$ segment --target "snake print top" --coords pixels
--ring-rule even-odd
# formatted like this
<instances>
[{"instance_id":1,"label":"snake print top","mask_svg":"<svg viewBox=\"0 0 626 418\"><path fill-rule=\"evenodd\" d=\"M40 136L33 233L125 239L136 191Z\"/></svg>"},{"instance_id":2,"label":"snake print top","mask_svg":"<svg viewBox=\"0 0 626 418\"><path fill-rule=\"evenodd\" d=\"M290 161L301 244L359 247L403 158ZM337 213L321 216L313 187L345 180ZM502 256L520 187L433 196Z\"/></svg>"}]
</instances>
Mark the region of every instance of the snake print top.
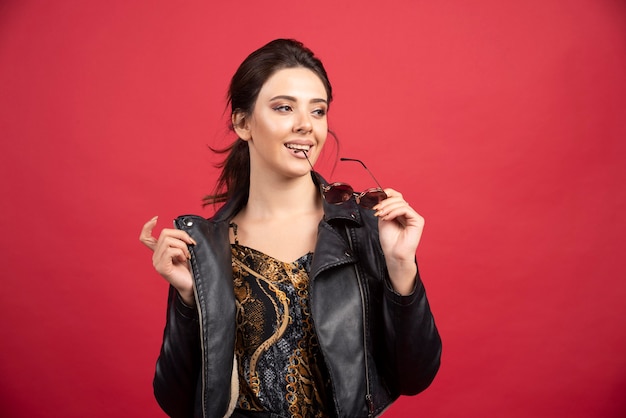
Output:
<instances>
[{"instance_id":1,"label":"snake print top","mask_svg":"<svg viewBox=\"0 0 626 418\"><path fill-rule=\"evenodd\" d=\"M316 336L309 308L309 272L312 253L307 254L292 263L282 262L251 248L235 243L231 245L235 295L237 304L236 351L240 387L237 407L242 410L271 412L278 415L292 417L328 417L327 408L329 382Z\"/></svg>"}]
</instances>

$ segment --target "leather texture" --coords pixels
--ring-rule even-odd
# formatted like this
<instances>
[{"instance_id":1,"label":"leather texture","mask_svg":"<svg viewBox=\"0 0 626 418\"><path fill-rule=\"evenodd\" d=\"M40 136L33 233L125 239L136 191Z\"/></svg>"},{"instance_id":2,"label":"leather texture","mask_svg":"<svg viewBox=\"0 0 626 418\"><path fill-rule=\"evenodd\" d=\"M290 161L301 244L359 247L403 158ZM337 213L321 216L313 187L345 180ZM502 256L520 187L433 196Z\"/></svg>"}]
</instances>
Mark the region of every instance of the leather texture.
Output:
<instances>
[{"instance_id":1,"label":"leather texture","mask_svg":"<svg viewBox=\"0 0 626 418\"><path fill-rule=\"evenodd\" d=\"M310 294L311 310L318 339L331 379L335 417L368 417L380 415L398 396L417 394L428 387L438 371L441 353L441 341L418 272L415 289L411 295L401 296L392 290L378 238L377 220L371 210L363 209L352 200L339 205L324 204L324 218L318 226L318 237L310 272ZM192 214L175 219L175 227L188 232L198 245L190 247L197 308L186 307L175 290L170 288L167 319L161 351L157 364L154 380L155 398L170 417L201 417L210 418L227 416L231 394L235 332L235 307L229 238L229 222L245 203L246 196L233 198L209 220ZM317 184L325 184L322 178L313 172L313 177Z\"/></svg>"}]
</instances>

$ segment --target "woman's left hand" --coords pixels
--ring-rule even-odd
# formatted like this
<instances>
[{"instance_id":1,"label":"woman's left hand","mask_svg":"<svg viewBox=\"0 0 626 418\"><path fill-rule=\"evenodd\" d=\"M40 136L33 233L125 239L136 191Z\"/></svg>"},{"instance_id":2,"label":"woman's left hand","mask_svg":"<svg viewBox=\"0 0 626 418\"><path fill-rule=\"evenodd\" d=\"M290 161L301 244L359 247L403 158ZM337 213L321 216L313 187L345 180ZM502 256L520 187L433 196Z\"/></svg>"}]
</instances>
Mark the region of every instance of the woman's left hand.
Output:
<instances>
[{"instance_id":1,"label":"woman's left hand","mask_svg":"<svg viewBox=\"0 0 626 418\"><path fill-rule=\"evenodd\" d=\"M388 197L373 208L379 220L379 235L380 241L394 289L401 294L408 294L412 291L417 270L415 259L415 254L418 247L424 226L424 220L404 199L401 193L389 188L384 190Z\"/></svg>"}]
</instances>

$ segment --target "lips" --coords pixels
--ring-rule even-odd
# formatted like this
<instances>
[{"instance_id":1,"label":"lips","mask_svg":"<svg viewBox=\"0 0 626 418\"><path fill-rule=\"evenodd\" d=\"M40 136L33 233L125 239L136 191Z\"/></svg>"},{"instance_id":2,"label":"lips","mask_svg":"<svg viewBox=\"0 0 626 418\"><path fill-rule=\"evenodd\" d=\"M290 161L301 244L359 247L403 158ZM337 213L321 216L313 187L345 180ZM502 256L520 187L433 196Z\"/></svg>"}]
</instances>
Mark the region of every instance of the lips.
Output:
<instances>
[{"instance_id":1,"label":"lips","mask_svg":"<svg viewBox=\"0 0 626 418\"><path fill-rule=\"evenodd\" d=\"M286 146L289 150L290 149L298 151L303 151L307 152L310 150L311 146L312 145L298 144L292 143L285 144L285 148Z\"/></svg>"}]
</instances>

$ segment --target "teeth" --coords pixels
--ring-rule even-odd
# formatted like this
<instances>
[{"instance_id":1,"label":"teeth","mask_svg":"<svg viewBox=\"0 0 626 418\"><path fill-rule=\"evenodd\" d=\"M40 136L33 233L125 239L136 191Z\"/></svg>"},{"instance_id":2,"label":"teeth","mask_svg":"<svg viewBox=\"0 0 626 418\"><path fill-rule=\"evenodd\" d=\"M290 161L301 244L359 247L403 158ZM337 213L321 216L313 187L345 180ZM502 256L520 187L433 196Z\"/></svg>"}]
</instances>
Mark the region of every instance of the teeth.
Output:
<instances>
[{"instance_id":1,"label":"teeth","mask_svg":"<svg viewBox=\"0 0 626 418\"><path fill-rule=\"evenodd\" d=\"M286 144L285 146L290 149L298 150L303 151L308 151L310 150L310 146L306 145L292 144Z\"/></svg>"}]
</instances>

